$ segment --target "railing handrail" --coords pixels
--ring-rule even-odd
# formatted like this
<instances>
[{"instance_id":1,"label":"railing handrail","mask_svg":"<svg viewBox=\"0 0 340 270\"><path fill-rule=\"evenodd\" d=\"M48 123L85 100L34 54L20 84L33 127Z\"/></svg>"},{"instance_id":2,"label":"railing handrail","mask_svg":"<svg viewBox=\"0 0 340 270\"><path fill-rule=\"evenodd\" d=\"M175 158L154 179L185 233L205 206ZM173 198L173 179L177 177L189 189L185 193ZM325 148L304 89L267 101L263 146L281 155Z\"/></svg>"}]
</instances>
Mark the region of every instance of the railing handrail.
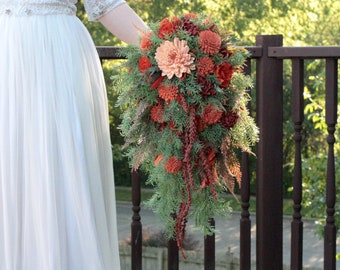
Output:
<instances>
[{"instance_id":1,"label":"railing handrail","mask_svg":"<svg viewBox=\"0 0 340 270\"><path fill-rule=\"evenodd\" d=\"M284 46L280 47L268 47L268 56L271 57L286 59L296 58L307 59L335 58L340 59L340 46ZM119 46L96 46L100 59L125 59L119 55L118 51L125 47ZM244 46L250 53L252 58L258 58L262 56L262 46Z\"/></svg>"},{"instance_id":2,"label":"railing handrail","mask_svg":"<svg viewBox=\"0 0 340 270\"><path fill-rule=\"evenodd\" d=\"M273 57L285 59L293 58L310 59L331 58L335 58L340 59L340 46L293 46L288 46L284 47L268 47L268 56Z\"/></svg>"}]
</instances>

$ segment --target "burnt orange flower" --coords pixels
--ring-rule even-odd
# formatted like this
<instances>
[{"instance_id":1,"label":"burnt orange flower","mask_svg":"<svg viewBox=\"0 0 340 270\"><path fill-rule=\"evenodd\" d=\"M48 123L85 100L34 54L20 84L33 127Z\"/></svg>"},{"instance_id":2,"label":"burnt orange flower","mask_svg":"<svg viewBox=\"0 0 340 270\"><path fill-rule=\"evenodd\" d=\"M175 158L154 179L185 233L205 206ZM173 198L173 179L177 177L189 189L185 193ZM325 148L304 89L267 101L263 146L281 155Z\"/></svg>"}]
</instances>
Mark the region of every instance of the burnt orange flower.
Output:
<instances>
[{"instance_id":1,"label":"burnt orange flower","mask_svg":"<svg viewBox=\"0 0 340 270\"><path fill-rule=\"evenodd\" d=\"M163 38L161 39L165 38L165 36L173 33L176 29L176 23L174 23L168 18L164 18L160 23L160 27L158 33L158 37Z\"/></svg>"},{"instance_id":2,"label":"burnt orange flower","mask_svg":"<svg viewBox=\"0 0 340 270\"><path fill-rule=\"evenodd\" d=\"M149 58L145 56L142 56L139 60L138 64L140 71L140 72L144 74L148 68L149 69L152 65L151 62Z\"/></svg>"},{"instance_id":3,"label":"burnt orange flower","mask_svg":"<svg viewBox=\"0 0 340 270\"><path fill-rule=\"evenodd\" d=\"M148 50L152 48L152 43L150 39L150 38L152 34L152 32L148 32L145 34L144 35L141 40L140 45L141 50L146 51L144 50Z\"/></svg>"},{"instance_id":4,"label":"burnt orange flower","mask_svg":"<svg viewBox=\"0 0 340 270\"><path fill-rule=\"evenodd\" d=\"M182 167L182 161L175 156L173 156L169 158L165 165L165 168L168 173L172 173L174 174L180 171Z\"/></svg>"},{"instance_id":5,"label":"burnt orange flower","mask_svg":"<svg viewBox=\"0 0 340 270\"><path fill-rule=\"evenodd\" d=\"M201 31L199 34L199 40L198 42L200 47L204 53L212 55L218 53L220 49L222 41L221 42L221 37L216 33L213 32L209 30L204 30L206 31Z\"/></svg>"},{"instance_id":6,"label":"burnt orange flower","mask_svg":"<svg viewBox=\"0 0 340 270\"><path fill-rule=\"evenodd\" d=\"M165 85L163 84L159 86L158 89L159 96L166 101L170 102L176 99L178 95L178 87L177 87L173 85Z\"/></svg>"},{"instance_id":7,"label":"burnt orange flower","mask_svg":"<svg viewBox=\"0 0 340 270\"><path fill-rule=\"evenodd\" d=\"M198 59L197 67L197 71L199 75L204 77L205 76L213 72L214 70L214 65L213 61L210 57L206 56L204 57L200 57L202 58Z\"/></svg>"},{"instance_id":8,"label":"burnt orange flower","mask_svg":"<svg viewBox=\"0 0 340 270\"><path fill-rule=\"evenodd\" d=\"M215 74L218 80L220 81L221 85L219 85L223 88L226 88L229 84L234 72L233 68L230 63L226 62L225 63L218 65L215 70Z\"/></svg>"},{"instance_id":9,"label":"burnt orange flower","mask_svg":"<svg viewBox=\"0 0 340 270\"><path fill-rule=\"evenodd\" d=\"M217 123L221 118L223 114L223 113L221 110L215 109L214 105L211 104L207 106L206 107L202 116L202 120L205 121L203 122L209 125Z\"/></svg>"},{"instance_id":10,"label":"burnt orange flower","mask_svg":"<svg viewBox=\"0 0 340 270\"><path fill-rule=\"evenodd\" d=\"M160 104L157 105L151 108L150 113L151 113L150 116L153 121L158 123L162 123L164 122L163 119L164 109L162 105Z\"/></svg>"}]
</instances>

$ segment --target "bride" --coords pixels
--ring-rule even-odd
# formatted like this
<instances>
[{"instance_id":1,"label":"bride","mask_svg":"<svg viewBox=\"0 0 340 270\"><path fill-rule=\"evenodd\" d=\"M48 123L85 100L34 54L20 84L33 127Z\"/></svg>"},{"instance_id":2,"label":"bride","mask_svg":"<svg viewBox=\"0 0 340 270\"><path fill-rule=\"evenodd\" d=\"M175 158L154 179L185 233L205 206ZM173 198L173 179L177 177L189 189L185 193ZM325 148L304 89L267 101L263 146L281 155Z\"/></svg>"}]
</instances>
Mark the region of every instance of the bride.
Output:
<instances>
[{"instance_id":1,"label":"bride","mask_svg":"<svg viewBox=\"0 0 340 270\"><path fill-rule=\"evenodd\" d=\"M75 15L75 0L0 0L0 218L0 270L120 270L116 217L113 171L108 123L107 101L103 75L95 47L86 29ZM131 8L122 0L84 0L89 20L98 20L116 36L127 43L139 44L139 31L145 31L147 27Z\"/></svg>"}]
</instances>

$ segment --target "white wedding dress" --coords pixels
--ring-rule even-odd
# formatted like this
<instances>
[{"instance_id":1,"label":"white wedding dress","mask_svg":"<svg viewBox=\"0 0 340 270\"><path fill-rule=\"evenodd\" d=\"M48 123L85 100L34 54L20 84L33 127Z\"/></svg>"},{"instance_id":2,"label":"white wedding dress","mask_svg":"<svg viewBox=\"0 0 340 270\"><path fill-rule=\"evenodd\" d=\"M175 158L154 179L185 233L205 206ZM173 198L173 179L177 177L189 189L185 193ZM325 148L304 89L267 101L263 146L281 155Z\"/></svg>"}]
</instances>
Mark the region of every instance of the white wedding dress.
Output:
<instances>
[{"instance_id":1,"label":"white wedding dress","mask_svg":"<svg viewBox=\"0 0 340 270\"><path fill-rule=\"evenodd\" d=\"M74 0L0 0L0 270L120 270L116 217L113 171L108 123L107 99L101 67L95 47L86 29L76 17ZM124 2L120 0L84 0L89 19L93 20Z\"/></svg>"}]
</instances>

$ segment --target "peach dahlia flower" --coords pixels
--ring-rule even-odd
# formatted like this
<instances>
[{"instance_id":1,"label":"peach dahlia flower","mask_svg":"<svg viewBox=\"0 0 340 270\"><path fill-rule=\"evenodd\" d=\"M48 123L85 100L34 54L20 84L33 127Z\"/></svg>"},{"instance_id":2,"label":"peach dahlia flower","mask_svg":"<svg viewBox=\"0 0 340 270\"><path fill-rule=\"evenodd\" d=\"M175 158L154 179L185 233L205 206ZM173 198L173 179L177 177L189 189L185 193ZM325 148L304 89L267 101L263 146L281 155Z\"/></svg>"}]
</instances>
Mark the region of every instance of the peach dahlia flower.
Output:
<instances>
[{"instance_id":1,"label":"peach dahlia flower","mask_svg":"<svg viewBox=\"0 0 340 270\"><path fill-rule=\"evenodd\" d=\"M169 41L165 41L158 47L156 51L155 58L159 67L162 72L162 76L167 76L170 80L174 75L180 79L184 73L191 73L191 70L195 70L194 61L194 56L188 52L190 49L185 40L180 40L176 37L173 42Z\"/></svg>"}]
</instances>

